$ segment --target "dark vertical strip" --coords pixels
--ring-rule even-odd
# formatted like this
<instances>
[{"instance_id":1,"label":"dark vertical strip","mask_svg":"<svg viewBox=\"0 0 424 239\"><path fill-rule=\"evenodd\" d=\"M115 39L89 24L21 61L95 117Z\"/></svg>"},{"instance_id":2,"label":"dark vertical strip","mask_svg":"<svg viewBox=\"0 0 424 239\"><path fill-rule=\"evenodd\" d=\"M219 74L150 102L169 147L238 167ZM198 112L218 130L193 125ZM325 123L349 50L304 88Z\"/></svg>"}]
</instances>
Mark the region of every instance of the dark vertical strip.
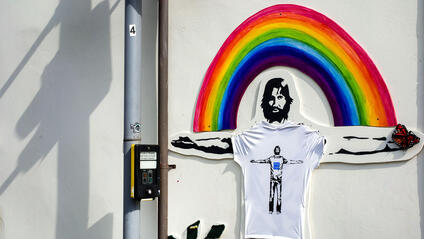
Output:
<instances>
[{"instance_id":1,"label":"dark vertical strip","mask_svg":"<svg viewBox=\"0 0 424 239\"><path fill-rule=\"evenodd\" d=\"M159 113L158 117L159 121L158 128L160 151L160 188L161 192L159 197L158 236L159 239L166 239L168 232L168 0L160 0L159 3L159 57L158 56L159 64L159 71L158 75L159 81Z\"/></svg>"}]
</instances>

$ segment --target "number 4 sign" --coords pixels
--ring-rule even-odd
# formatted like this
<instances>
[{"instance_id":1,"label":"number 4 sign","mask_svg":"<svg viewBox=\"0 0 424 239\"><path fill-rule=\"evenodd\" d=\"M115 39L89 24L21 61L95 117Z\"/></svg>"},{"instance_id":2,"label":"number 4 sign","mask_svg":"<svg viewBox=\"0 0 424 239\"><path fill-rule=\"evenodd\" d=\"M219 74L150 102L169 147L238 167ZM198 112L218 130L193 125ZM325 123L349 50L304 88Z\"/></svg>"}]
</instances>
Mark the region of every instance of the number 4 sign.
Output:
<instances>
[{"instance_id":1,"label":"number 4 sign","mask_svg":"<svg viewBox=\"0 0 424 239\"><path fill-rule=\"evenodd\" d=\"M129 34L131 37L136 36L136 28L135 24L131 24L130 26L129 24Z\"/></svg>"}]
</instances>

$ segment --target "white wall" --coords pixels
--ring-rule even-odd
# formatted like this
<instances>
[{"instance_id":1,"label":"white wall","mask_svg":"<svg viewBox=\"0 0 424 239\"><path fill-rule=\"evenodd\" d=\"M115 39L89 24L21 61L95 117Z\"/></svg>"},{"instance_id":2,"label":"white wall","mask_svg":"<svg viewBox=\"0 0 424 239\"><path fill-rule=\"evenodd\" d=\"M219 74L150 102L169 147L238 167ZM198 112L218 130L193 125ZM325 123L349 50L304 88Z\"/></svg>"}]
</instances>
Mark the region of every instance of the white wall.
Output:
<instances>
[{"instance_id":1,"label":"white wall","mask_svg":"<svg viewBox=\"0 0 424 239\"><path fill-rule=\"evenodd\" d=\"M232 31L249 16L266 7L279 3L293 3L303 5L319 11L338 23L365 49L380 71L388 87L393 99L398 120L410 127L423 131L424 127L423 96L423 2L418 0L398 1L393 0L355 1L343 0L301 1L221 0L211 1L177 0L170 2L170 15L169 124L170 136L182 132L191 132L195 103L206 70L221 45ZM377 164L367 165L323 164L313 175L310 207L312 234L312 238L422 238L424 225L421 218L423 210L423 153L418 157L402 163ZM170 171L169 233L178 236L183 235L186 227L197 220L201 220L200 235L205 236L211 225L221 223L226 225L225 238L239 238L243 220L243 209L241 204L242 176L239 166L231 160L214 161L171 153L169 162L177 165L177 169ZM305 114L319 120L329 118L321 115L324 110L310 107ZM310 94L311 90L306 83L301 83L299 94Z\"/></svg>"},{"instance_id":2,"label":"white wall","mask_svg":"<svg viewBox=\"0 0 424 239\"><path fill-rule=\"evenodd\" d=\"M124 0L64 0L18 1L3 1L0 8L0 28L2 33L0 43L0 225L0 238L122 238L122 164L124 57ZM143 0L144 13L143 44L143 80L148 84L142 91L145 97L153 97L149 105L144 103L142 126L146 124L152 127L143 127L143 134L146 144L157 140L155 133L155 100L154 96L156 73L156 11L156 0ZM155 217L155 205L143 205L143 222L147 220L145 216ZM143 227L143 238L154 238L157 230Z\"/></svg>"}]
</instances>

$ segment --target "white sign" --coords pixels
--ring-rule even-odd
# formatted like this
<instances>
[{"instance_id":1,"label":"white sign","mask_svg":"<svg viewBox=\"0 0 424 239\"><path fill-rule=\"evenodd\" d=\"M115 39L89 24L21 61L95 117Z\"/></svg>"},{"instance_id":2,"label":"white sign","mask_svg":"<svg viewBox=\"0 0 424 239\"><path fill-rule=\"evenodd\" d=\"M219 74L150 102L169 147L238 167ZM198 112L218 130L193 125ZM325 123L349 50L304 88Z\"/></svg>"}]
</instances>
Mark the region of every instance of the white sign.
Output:
<instances>
[{"instance_id":1,"label":"white sign","mask_svg":"<svg viewBox=\"0 0 424 239\"><path fill-rule=\"evenodd\" d=\"M131 24L130 26L129 24L129 34L131 37L136 36L136 28L135 24Z\"/></svg>"},{"instance_id":2,"label":"white sign","mask_svg":"<svg viewBox=\"0 0 424 239\"><path fill-rule=\"evenodd\" d=\"M157 157L156 152L140 152L140 161L156 161L157 159Z\"/></svg>"}]
</instances>

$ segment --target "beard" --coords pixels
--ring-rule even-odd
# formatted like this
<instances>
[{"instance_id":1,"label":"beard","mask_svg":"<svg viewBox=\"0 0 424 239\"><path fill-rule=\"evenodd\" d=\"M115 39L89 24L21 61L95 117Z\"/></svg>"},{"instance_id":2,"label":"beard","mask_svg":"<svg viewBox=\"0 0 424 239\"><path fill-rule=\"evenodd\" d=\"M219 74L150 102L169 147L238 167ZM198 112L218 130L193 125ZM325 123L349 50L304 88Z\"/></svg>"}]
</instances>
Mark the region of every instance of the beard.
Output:
<instances>
[{"instance_id":1,"label":"beard","mask_svg":"<svg viewBox=\"0 0 424 239\"><path fill-rule=\"evenodd\" d=\"M270 123L276 122L281 123L283 119L286 120L288 119L288 113L290 110L290 104L286 103L282 109L275 107L270 106L267 104L264 105L263 110L264 116L266 120Z\"/></svg>"}]
</instances>

